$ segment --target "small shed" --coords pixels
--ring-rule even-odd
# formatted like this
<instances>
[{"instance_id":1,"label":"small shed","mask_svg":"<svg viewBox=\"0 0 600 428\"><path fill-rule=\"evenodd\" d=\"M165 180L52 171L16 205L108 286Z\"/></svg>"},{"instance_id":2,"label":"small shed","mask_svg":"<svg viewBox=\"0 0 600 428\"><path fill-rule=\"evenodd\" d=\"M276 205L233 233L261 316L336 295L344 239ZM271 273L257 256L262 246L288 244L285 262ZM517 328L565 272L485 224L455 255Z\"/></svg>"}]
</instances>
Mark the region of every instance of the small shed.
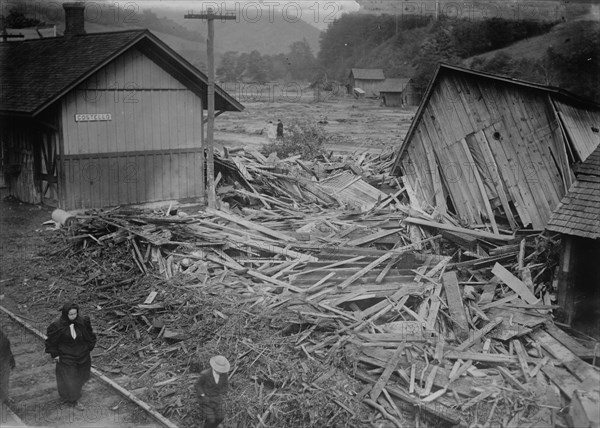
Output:
<instances>
[{"instance_id":1,"label":"small shed","mask_svg":"<svg viewBox=\"0 0 600 428\"><path fill-rule=\"evenodd\" d=\"M380 96L384 104L389 107L402 107L415 106L419 104L420 96L418 89L411 78L387 78L384 82L380 89Z\"/></svg>"},{"instance_id":2,"label":"small shed","mask_svg":"<svg viewBox=\"0 0 600 428\"><path fill-rule=\"evenodd\" d=\"M354 88L359 88L365 91L367 97L378 97L380 88L385 80L385 77L382 69L366 69L352 68L349 74L349 90L352 95L354 92Z\"/></svg>"},{"instance_id":3,"label":"small shed","mask_svg":"<svg viewBox=\"0 0 600 428\"><path fill-rule=\"evenodd\" d=\"M49 204L65 209L87 208L204 197L204 111L207 107L207 77L150 32L142 29L105 33L85 34L82 3L64 3L67 20L65 36L38 40L14 41L0 44L0 82L2 89L0 100L0 143L3 163L1 168L13 195L24 202ZM218 113L243 110L243 106L217 85L215 92L215 109Z\"/></svg>"},{"instance_id":4,"label":"small shed","mask_svg":"<svg viewBox=\"0 0 600 428\"><path fill-rule=\"evenodd\" d=\"M496 234L501 229L513 231L522 228L544 229L552 213L575 180L573 166L587 158L600 143L600 105L578 97L561 89L440 63L426 91L405 138L399 147L392 169L393 174L402 176L412 200L423 208L443 214L448 211L456 215L464 226L487 224Z\"/></svg>"},{"instance_id":5,"label":"small shed","mask_svg":"<svg viewBox=\"0 0 600 428\"><path fill-rule=\"evenodd\" d=\"M562 317L566 323L571 324L576 317L590 317L589 309L597 310L600 303L600 220L600 145L581 165L576 167L576 180L553 213L548 222L546 229L553 232L559 232L562 236L562 244L558 280L558 302L561 307ZM578 306L576 302L579 294L583 294L585 298ZM600 314L595 314L596 319Z\"/></svg>"}]
</instances>

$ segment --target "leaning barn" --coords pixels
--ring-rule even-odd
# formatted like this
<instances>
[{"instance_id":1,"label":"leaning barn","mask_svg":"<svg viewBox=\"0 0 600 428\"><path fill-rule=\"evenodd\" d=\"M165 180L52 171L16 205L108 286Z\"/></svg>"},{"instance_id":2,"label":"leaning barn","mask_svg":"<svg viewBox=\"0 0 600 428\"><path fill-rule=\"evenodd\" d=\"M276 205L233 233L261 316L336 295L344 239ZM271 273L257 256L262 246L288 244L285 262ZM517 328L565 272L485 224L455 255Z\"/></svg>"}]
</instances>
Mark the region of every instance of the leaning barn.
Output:
<instances>
[{"instance_id":1,"label":"leaning barn","mask_svg":"<svg viewBox=\"0 0 600 428\"><path fill-rule=\"evenodd\" d=\"M0 75L2 90L0 105L2 168L12 195L25 202L56 205L64 209L110 206L187 198L203 198L204 192L203 110L207 107L207 77L147 30L136 30L108 33L84 34L82 5L67 3L67 23L64 37L0 43ZM214 106L217 111L241 111L243 106L217 86Z\"/></svg>"},{"instance_id":2,"label":"leaning barn","mask_svg":"<svg viewBox=\"0 0 600 428\"><path fill-rule=\"evenodd\" d=\"M573 165L585 160L600 143L600 106L584 100L562 90L499 76L442 64L438 68L425 94L405 139L399 149L391 172L402 177L412 200L425 209L434 209L441 214L448 210L456 214L464 225L473 226L488 223L494 231L523 228L544 229L552 212L575 180Z\"/></svg>"}]
</instances>

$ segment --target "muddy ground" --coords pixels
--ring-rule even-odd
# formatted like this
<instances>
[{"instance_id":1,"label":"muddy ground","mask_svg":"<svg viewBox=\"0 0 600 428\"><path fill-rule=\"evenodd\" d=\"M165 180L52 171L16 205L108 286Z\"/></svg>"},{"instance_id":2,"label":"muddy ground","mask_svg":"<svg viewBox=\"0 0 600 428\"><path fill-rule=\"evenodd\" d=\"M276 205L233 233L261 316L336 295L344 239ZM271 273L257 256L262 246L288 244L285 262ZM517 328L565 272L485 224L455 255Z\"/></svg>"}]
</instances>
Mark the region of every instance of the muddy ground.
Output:
<instances>
[{"instance_id":1,"label":"muddy ground","mask_svg":"<svg viewBox=\"0 0 600 428\"><path fill-rule=\"evenodd\" d=\"M274 96L263 95L261 100L244 95L244 91L240 89L235 93L246 108L241 113L226 113L217 118L215 124L215 141L217 146L258 148L269 141L267 131L270 122L275 124L279 118L285 125L298 118L312 121L316 124L320 121L325 123L320 124L330 139L328 149L337 152L362 152L367 151L376 153L393 146L397 147L408 131L412 118L416 111L416 107L398 108L386 107L377 99L356 99L347 95L322 93L320 102L316 102L316 96L312 89L305 89L300 95Z\"/></svg>"}]
</instances>

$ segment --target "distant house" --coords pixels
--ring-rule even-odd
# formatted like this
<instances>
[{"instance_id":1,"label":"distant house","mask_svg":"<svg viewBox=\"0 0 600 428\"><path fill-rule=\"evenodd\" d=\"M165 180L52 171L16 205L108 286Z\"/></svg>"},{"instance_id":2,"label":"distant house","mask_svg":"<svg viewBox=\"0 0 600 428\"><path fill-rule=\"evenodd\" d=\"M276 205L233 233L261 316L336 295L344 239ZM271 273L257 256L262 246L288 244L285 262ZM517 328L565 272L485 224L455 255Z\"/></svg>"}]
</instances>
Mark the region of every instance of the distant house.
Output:
<instances>
[{"instance_id":1,"label":"distant house","mask_svg":"<svg viewBox=\"0 0 600 428\"><path fill-rule=\"evenodd\" d=\"M512 230L528 227L541 230L545 227L552 213L575 180L573 165L586 159L600 143L600 105L582 99L563 90L441 63L430 83L404 140L399 147L392 169L393 174L403 176L403 180L415 203L442 213L448 210L454 213L464 225L489 224L494 231L504 228Z\"/></svg>"},{"instance_id":2,"label":"distant house","mask_svg":"<svg viewBox=\"0 0 600 428\"><path fill-rule=\"evenodd\" d=\"M0 82L2 89L0 100L0 141L2 156L2 171L14 196L25 202L55 205L65 209L110 206L168 200L204 197L204 111L207 107L207 77L147 30L134 30L106 33L84 34L83 3L64 3L67 20L64 37L0 43ZM216 112L241 111L244 107L221 88L216 87L215 108Z\"/></svg>"},{"instance_id":3,"label":"distant house","mask_svg":"<svg viewBox=\"0 0 600 428\"><path fill-rule=\"evenodd\" d=\"M600 262L600 195L600 144L585 161L575 169L577 179L552 214L546 227L547 230L562 234L562 248L558 279L558 302L563 312L563 320L570 325L577 314L576 308L576 296L578 292L585 292L588 302L596 308L600 297Z\"/></svg>"},{"instance_id":4,"label":"distant house","mask_svg":"<svg viewBox=\"0 0 600 428\"><path fill-rule=\"evenodd\" d=\"M415 106L419 104L420 95L412 79L408 78L387 78L380 88L380 96L384 104L389 107Z\"/></svg>"},{"instance_id":5,"label":"distant house","mask_svg":"<svg viewBox=\"0 0 600 428\"><path fill-rule=\"evenodd\" d=\"M35 27L29 27L17 29L6 28L0 32L0 41L5 41L24 40L48 38L57 36L57 32L56 25L39 25Z\"/></svg>"},{"instance_id":6,"label":"distant house","mask_svg":"<svg viewBox=\"0 0 600 428\"><path fill-rule=\"evenodd\" d=\"M382 69L364 69L352 68L349 74L349 92L353 95L355 87L363 90L367 97L375 97L379 96L379 90L385 79L385 77Z\"/></svg>"}]
</instances>

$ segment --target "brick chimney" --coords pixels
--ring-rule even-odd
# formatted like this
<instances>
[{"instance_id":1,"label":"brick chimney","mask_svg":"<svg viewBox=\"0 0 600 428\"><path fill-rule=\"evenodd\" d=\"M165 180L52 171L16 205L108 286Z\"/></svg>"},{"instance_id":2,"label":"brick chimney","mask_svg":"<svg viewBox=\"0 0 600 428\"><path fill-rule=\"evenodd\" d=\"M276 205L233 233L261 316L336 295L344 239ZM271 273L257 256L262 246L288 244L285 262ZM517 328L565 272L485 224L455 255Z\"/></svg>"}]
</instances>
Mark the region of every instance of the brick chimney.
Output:
<instances>
[{"instance_id":1,"label":"brick chimney","mask_svg":"<svg viewBox=\"0 0 600 428\"><path fill-rule=\"evenodd\" d=\"M86 34L84 22L84 18L85 2L67 2L62 4L65 12L65 24L64 37L70 37L76 35Z\"/></svg>"}]
</instances>

